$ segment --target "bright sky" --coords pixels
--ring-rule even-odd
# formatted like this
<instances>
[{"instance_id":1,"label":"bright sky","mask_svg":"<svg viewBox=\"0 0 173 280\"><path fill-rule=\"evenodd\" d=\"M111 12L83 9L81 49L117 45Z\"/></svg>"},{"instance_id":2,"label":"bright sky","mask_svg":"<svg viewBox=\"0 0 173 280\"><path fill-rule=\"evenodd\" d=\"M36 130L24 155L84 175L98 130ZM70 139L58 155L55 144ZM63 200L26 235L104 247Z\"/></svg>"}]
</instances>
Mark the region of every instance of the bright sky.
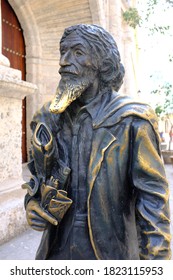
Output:
<instances>
[{"instance_id":1,"label":"bright sky","mask_svg":"<svg viewBox=\"0 0 173 280\"><path fill-rule=\"evenodd\" d=\"M152 96L149 96L150 90L157 89L159 84L161 85L165 82L169 82L173 84L173 63L169 62L169 55L171 55L173 60L173 7L170 6L169 9L165 9L165 0L160 0L154 11L155 11L153 15L151 15L149 21L144 24L138 31L139 44L140 52L140 73L139 88L145 97L145 101L148 102ZM165 31L165 35L156 32L154 35L148 35L148 27L152 26L154 23L158 26L170 26L169 31ZM145 2L141 0L141 3L138 8L140 14L143 15L146 13L141 11L146 11L147 6ZM152 74L152 78L150 77Z\"/></svg>"}]
</instances>

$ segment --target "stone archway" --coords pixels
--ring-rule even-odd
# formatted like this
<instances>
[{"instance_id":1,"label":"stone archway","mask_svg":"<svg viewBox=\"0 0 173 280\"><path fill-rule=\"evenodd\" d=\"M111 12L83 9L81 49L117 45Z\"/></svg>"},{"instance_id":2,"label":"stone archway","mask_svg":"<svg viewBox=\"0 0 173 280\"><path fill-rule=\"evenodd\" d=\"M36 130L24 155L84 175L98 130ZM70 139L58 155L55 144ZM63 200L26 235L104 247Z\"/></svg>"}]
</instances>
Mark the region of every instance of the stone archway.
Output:
<instances>
[{"instance_id":1,"label":"stone archway","mask_svg":"<svg viewBox=\"0 0 173 280\"><path fill-rule=\"evenodd\" d=\"M33 62L33 59L35 65L39 64L41 58L42 60L42 51L39 33L38 27L35 20L33 13L29 4L28 1L20 0L8 0L8 1L14 10L18 18L24 32L25 41L26 45L26 54L27 64L31 66ZM37 84L39 83L39 78L38 80L40 69L36 67L35 71L30 71L34 69L33 68L29 69L27 69L27 81ZM37 64L36 62L37 59Z\"/></svg>"}]
</instances>

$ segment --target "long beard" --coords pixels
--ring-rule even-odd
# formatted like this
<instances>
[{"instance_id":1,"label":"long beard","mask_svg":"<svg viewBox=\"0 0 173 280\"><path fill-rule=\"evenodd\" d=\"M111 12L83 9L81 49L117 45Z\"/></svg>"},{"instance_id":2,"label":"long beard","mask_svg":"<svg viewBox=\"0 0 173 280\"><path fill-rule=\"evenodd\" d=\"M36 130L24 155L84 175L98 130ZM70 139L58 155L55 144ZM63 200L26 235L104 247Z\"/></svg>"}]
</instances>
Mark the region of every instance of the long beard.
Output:
<instances>
[{"instance_id":1,"label":"long beard","mask_svg":"<svg viewBox=\"0 0 173 280\"><path fill-rule=\"evenodd\" d=\"M56 91L56 94L51 103L49 109L51 113L52 113L58 114L64 112L67 107L75 100L79 97L81 96L81 95L84 91L89 85L89 81L86 80L88 79L77 80L79 81L73 81L67 80L65 81L61 79L58 87Z\"/></svg>"}]
</instances>

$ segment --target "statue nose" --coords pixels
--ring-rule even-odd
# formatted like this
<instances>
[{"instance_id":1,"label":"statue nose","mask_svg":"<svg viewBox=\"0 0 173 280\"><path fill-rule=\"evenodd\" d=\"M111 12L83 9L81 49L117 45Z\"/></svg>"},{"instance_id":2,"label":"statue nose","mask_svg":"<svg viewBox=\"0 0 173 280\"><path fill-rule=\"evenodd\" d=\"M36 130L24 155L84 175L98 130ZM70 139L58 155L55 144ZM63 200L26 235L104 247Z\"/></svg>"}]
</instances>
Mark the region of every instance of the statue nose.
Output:
<instances>
[{"instance_id":1,"label":"statue nose","mask_svg":"<svg viewBox=\"0 0 173 280\"><path fill-rule=\"evenodd\" d=\"M69 51L67 52L66 53L61 55L60 60L60 66L66 66L71 64L71 58L70 60L71 56Z\"/></svg>"}]
</instances>

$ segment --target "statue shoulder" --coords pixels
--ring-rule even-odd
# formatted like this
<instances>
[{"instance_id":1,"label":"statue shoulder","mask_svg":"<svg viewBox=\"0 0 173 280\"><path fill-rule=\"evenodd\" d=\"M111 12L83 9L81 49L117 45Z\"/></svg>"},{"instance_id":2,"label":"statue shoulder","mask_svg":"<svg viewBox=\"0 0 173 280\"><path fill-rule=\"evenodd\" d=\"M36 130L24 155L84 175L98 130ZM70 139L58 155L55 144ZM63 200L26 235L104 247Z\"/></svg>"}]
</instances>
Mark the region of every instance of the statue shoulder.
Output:
<instances>
[{"instance_id":1,"label":"statue shoulder","mask_svg":"<svg viewBox=\"0 0 173 280\"><path fill-rule=\"evenodd\" d=\"M31 130L34 131L37 124L39 123L43 123L47 125L51 130L51 131L56 133L58 130L58 126L60 115L58 114L52 114L49 110L49 108L51 101L47 102L34 114L34 115L32 120L30 124Z\"/></svg>"},{"instance_id":2,"label":"statue shoulder","mask_svg":"<svg viewBox=\"0 0 173 280\"><path fill-rule=\"evenodd\" d=\"M98 114L95 120L95 127L97 128L103 126L112 126L119 122L123 119L130 117L136 117L147 120L151 123L153 127L157 129L157 117L153 109L147 104L141 102L129 96L121 95L113 92L109 101L103 109L102 107L102 113Z\"/></svg>"},{"instance_id":3,"label":"statue shoulder","mask_svg":"<svg viewBox=\"0 0 173 280\"><path fill-rule=\"evenodd\" d=\"M150 123L153 128L158 135L158 118L155 112L152 107L148 104L141 101L137 99L135 99L129 96L118 96L117 100L116 101L116 106L117 110L115 110L115 115L117 119L119 118L123 119L127 117L132 116L136 118L144 120Z\"/></svg>"},{"instance_id":4,"label":"statue shoulder","mask_svg":"<svg viewBox=\"0 0 173 280\"><path fill-rule=\"evenodd\" d=\"M129 114L134 114L138 115L143 118L148 119L157 119L157 117L154 111L150 105L141 101L141 100L133 98L133 97L125 95L117 95L113 94L112 97L113 97L112 99L114 103L115 112L117 112L119 109L122 115L122 113Z\"/></svg>"}]
</instances>

